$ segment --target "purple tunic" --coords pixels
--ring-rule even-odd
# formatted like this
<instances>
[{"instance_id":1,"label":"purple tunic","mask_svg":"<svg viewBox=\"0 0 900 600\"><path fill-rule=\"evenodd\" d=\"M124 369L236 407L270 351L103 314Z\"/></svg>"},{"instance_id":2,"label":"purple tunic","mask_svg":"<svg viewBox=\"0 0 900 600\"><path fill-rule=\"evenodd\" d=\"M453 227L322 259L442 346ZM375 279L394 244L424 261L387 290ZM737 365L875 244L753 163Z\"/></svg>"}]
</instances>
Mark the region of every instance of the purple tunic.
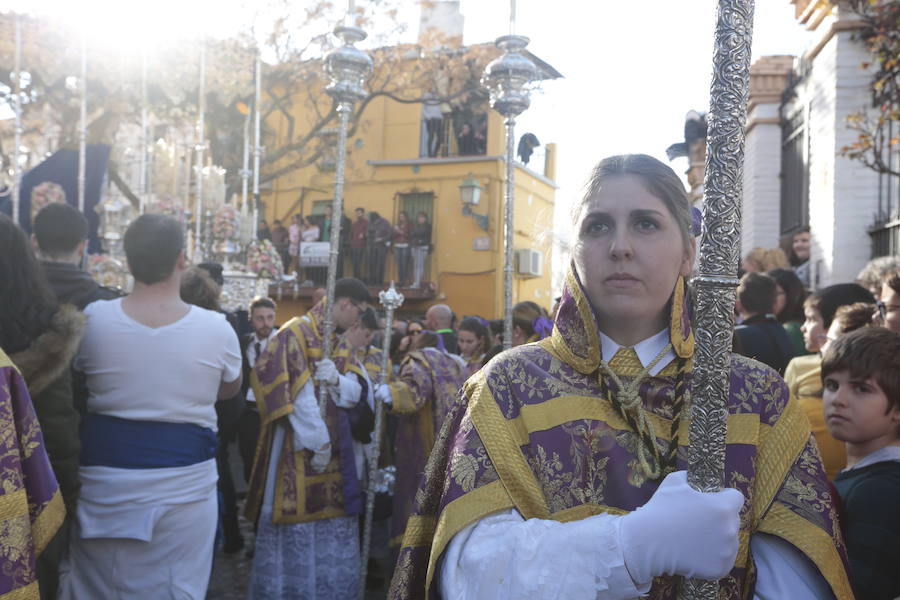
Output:
<instances>
[{"instance_id":1,"label":"purple tunic","mask_svg":"<svg viewBox=\"0 0 900 600\"><path fill-rule=\"evenodd\" d=\"M268 470L275 423L293 411L293 401L312 375L313 362L322 356L324 300L311 309L304 318L295 318L284 325L259 358L251 375L251 380L260 414L260 434L248 489L245 513L248 519L255 522L260 513ZM361 514L362 508L362 493L355 467L348 416L344 410L328 402L325 419L332 445L332 458L323 473L315 473L310 463L312 452L302 449L296 452L293 446L293 436L287 435L280 450L273 504L273 522L278 523L300 523L335 517ZM344 371L347 353L336 347L334 361L340 371Z\"/></svg>"},{"instance_id":2,"label":"purple tunic","mask_svg":"<svg viewBox=\"0 0 900 600\"><path fill-rule=\"evenodd\" d=\"M447 354L435 348L426 348L409 353L401 368L400 381L392 384L393 405L391 411L399 417L394 441L396 470L391 531L391 545L400 544L428 456L434 444L435 433L439 431L452 406L457 402L460 390L465 380L464 372L459 363Z\"/></svg>"},{"instance_id":3,"label":"purple tunic","mask_svg":"<svg viewBox=\"0 0 900 600\"><path fill-rule=\"evenodd\" d=\"M575 275L570 273L552 337L504 352L466 383L462 402L454 405L429 460L405 534L389 595L390 599L437 598L437 562L454 534L491 513L516 508L523 517L572 521L600 513L625 514L648 502L661 481L646 478L637 458L638 437L602 393L599 369L600 347L595 315ZM755 569L749 547L750 536L757 531L775 535L794 545L816 565L838 598L853 598L846 574L846 556L832 496L804 413L791 401L784 382L772 369L738 355L732 356L726 447L726 484L744 493L739 552L732 572L720 581L723 599L751 599L755 583ZM671 437L676 362L642 384L640 394L659 446L667 448ZM679 577L656 577L649 597L676 599L680 582ZM678 426L677 469L686 469L689 418L686 414ZM625 382L635 374L617 372Z\"/></svg>"},{"instance_id":4,"label":"purple tunic","mask_svg":"<svg viewBox=\"0 0 900 600\"><path fill-rule=\"evenodd\" d=\"M2 517L0 524L0 551L4 566L0 574L0 596L9 595L16 598L38 598L38 586L35 568L37 558L60 527L65 517L65 508L47 455L41 430L24 380L7 355L0 349L0 421L3 425L0 440L0 467L4 476L0 502Z\"/></svg>"}]
</instances>

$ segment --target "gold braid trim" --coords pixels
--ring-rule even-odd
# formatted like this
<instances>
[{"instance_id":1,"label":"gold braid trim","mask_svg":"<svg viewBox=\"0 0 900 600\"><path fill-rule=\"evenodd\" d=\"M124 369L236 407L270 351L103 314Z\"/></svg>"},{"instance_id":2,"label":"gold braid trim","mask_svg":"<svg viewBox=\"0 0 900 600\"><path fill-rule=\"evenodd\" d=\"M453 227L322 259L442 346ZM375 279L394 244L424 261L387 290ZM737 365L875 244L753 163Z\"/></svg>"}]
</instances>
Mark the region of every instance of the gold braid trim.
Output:
<instances>
[{"instance_id":1,"label":"gold braid trim","mask_svg":"<svg viewBox=\"0 0 900 600\"><path fill-rule=\"evenodd\" d=\"M612 428L621 431L631 430L620 413L605 402L593 396L573 396L561 396L536 404L525 405L521 407L519 416L505 421L508 431L517 446L523 446L529 443L530 433L552 429L573 421L588 420L602 421ZM758 413L736 413L728 416L726 440L726 444L742 444L757 445L762 431L770 429L767 425L760 423ZM671 421L648 411L647 417L660 439L671 440ZM690 418L684 417L679 424L679 446L689 445L689 434Z\"/></svg>"},{"instance_id":2,"label":"gold braid trim","mask_svg":"<svg viewBox=\"0 0 900 600\"><path fill-rule=\"evenodd\" d=\"M513 502L501 481L494 481L471 491L449 503L441 513L438 519L432 543L427 572L425 590L430 589L437 561L454 535L469 525L491 514L514 507ZM403 545L407 546L407 537L411 536L408 523Z\"/></svg>"},{"instance_id":3,"label":"gold braid trim","mask_svg":"<svg viewBox=\"0 0 900 600\"><path fill-rule=\"evenodd\" d=\"M550 337L540 342L547 342L547 346L552 346L554 353L564 362L572 366L581 373L588 374L595 370L601 359L600 342L595 320L589 302L575 276L574 266L570 265L567 273L565 285L570 294L574 298L580 319L586 330L585 334L588 344L586 356L577 356L569 347L565 338L560 331L558 327L554 327Z\"/></svg>"},{"instance_id":4,"label":"gold braid trim","mask_svg":"<svg viewBox=\"0 0 900 600\"><path fill-rule=\"evenodd\" d=\"M813 561L830 586L837 599L848 599L854 597L843 563L831 536L826 532L792 511L780 502L776 502L771 507L757 530L779 537L793 545Z\"/></svg>"},{"instance_id":5,"label":"gold braid trim","mask_svg":"<svg viewBox=\"0 0 900 600\"><path fill-rule=\"evenodd\" d=\"M759 448L755 470L756 474L751 529L755 529L760 520L774 500L788 472L805 446L810 436L810 430L808 420L795 399L790 399L781 415L772 427L761 426Z\"/></svg>"},{"instance_id":6,"label":"gold braid trim","mask_svg":"<svg viewBox=\"0 0 900 600\"><path fill-rule=\"evenodd\" d=\"M401 381L397 381L389 384L393 402L391 406L391 412L395 414L401 414L405 415L417 412L418 410L413 399L411 390L407 384Z\"/></svg>"},{"instance_id":7,"label":"gold braid trim","mask_svg":"<svg viewBox=\"0 0 900 600\"><path fill-rule=\"evenodd\" d=\"M11 367L19 373L18 369L16 366L8 356L1 348L0 350L0 368Z\"/></svg>"},{"instance_id":8,"label":"gold braid trim","mask_svg":"<svg viewBox=\"0 0 900 600\"><path fill-rule=\"evenodd\" d=\"M34 581L29 584L0 595L0 600L39 600L40 596L38 582Z\"/></svg>"},{"instance_id":9,"label":"gold braid trim","mask_svg":"<svg viewBox=\"0 0 900 600\"><path fill-rule=\"evenodd\" d=\"M40 555L57 532L62 525L66 515L65 507L62 496L58 488L51 499L40 511L31 527L32 535L36 554ZM27 502L25 508L25 513L27 516Z\"/></svg>"},{"instance_id":10,"label":"gold braid trim","mask_svg":"<svg viewBox=\"0 0 900 600\"><path fill-rule=\"evenodd\" d=\"M540 485L534 473L528 464L517 443L508 422L502 414L488 387L482 372L477 372L468 382L467 389L471 389L469 409L473 423L494 466L509 495L525 519L536 518L548 519L550 512Z\"/></svg>"},{"instance_id":11,"label":"gold braid trim","mask_svg":"<svg viewBox=\"0 0 900 600\"><path fill-rule=\"evenodd\" d=\"M431 545L434 538L436 526L436 518L432 516L411 515L408 520L406 528L403 534L394 537L391 542L402 542L403 547L417 547Z\"/></svg>"}]
</instances>

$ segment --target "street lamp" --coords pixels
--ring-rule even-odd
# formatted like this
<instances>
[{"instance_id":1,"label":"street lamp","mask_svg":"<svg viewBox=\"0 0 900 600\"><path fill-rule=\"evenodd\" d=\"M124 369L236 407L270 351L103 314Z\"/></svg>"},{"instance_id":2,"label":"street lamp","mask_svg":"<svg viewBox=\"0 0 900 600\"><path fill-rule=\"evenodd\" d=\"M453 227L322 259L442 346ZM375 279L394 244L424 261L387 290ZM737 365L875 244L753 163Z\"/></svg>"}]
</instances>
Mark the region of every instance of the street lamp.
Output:
<instances>
[{"instance_id":1,"label":"street lamp","mask_svg":"<svg viewBox=\"0 0 900 600\"><path fill-rule=\"evenodd\" d=\"M488 230L489 222L489 216L473 212L473 207L479 205L483 188L473 174L469 174L467 178L459 185L460 195L463 204L462 211L463 215L472 216L480 227L486 231Z\"/></svg>"},{"instance_id":2,"label":"street lamp","mask_svg":"<svg viewBox=\"0 0 900 600\"><path fill-rule=\"evenodd\" d=\"M491 107L504 117L506 132L506 177L504 238L505 252L504 279L504 334L503 341L504 349L511 347L512 337L512 298L514 211L514 166L515 118L529 107L531 83L537 78L538 70L532 61L522 53L529 41L528 37L516 35L507 35L498 38L495 43L504 52L502 56L488 64L482 78L482 85L489 89Z\"/></svg>"}]
</instances>

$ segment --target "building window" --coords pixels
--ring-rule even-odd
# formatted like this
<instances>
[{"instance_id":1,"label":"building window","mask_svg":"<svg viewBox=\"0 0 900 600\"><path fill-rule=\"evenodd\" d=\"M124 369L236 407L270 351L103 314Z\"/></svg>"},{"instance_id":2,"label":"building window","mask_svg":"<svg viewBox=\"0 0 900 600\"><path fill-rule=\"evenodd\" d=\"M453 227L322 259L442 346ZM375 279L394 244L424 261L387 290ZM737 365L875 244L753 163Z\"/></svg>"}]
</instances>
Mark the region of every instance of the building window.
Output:
<instances>
[{"instance_id":1,"label":"building window","mask_svg":"<svg viewBox=\"0 0 900 600\"><path fill-rule=\"evenodd\" d=\"M873 257L896 255L900 254L900 177L889 173L880 173L878 187L878 209L875 217L875 221L869 231L872 241ZM887 155L884 162L894 171L900 171L900 149L889 145L884 151ZM886 139L892 139L900 133L898 124L892 121L888 121Z\"/></svg>"},{"instance_id":2,"label":"building window","mask_svg":"<svg viewBox=\"0 0 900 600\"><path fill-rule=\"evenodd\" d=\"M481 156L486 155L488 115L486 110L475 110L468 106L450 108L447 104L436 105L423 103L420 139L420 158L433 158L463 156Z\"/></svg>"},{"instance_id":3,"label":"building window","mask_svg":"<svg viewBox=\"0 0 900 600\"><path fill-rule=\"evenodd\" d=\"M786 117L782 119L781 197L780 216L781 234L788 234L809 225L809 173L807 121L808 108L792 104L782 105L782 115L789 109Z\"/></svg>"}]
</instances>

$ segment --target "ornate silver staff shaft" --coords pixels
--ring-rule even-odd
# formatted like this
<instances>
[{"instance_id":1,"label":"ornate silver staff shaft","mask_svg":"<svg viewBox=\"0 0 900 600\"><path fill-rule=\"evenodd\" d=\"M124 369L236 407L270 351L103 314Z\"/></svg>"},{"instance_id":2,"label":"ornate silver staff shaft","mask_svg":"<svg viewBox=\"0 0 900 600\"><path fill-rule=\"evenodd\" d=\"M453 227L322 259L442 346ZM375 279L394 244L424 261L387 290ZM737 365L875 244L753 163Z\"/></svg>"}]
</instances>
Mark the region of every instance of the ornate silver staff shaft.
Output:
<instances>
[{"instance_id":1,"label":"ornate silver staff shaft","mask_svg":"<svg viewBox=\"0 0 900 600\"><path fill-rule=\"evenodd\" d=\"M507 142L506 153L506 180L504 238L505 253L504 276L504 333L503 344L505 349L510 348L512 343L513 322L512 315L512 292L514 248L514 204L515 200L514 179L514 155L515 141L514 136L515 118L530 106L530 83L536 79L538 72L535 64L522 53L529 41L527 37L510 34L497 39L495 43L505 53L487 65L481 83L489 90L491 106L505 118ZM514 17L514 1L511 6L511 28Z\"/></svg>"},{"instance_id":2,"label":"ornate silver staff shaft","mask_svg":"<svg viewBox=\"0 0 900 600\"><path fill-rule=\"evenodd\" d=\"M326 71L332 80L325 90L337 101L337 111L339 118L335 180L335 190L332 205L329 258L326 292L326 310L324 326L323 358L330 358L332 347L332 337L334 330L333 314L335 287L338 268L341 223L343 214L344 169L349 118L354 103L367 95L364 85L365 80L372 69L372 59L365 53L354 47L354 43L364 40L368 35L357 27L341 25L334 30L334 34L343 41L343 45L331 51L325 58ZM324 415L328 394L327 386L322 386L319 401L320 409Z\"/></svg>"},{"instance_id":3,"label":"ornate silver staff shaft","mask_svg":"<svg viewBox=\"0 0 900 600\"><path fill-rule=\"evenodd\" d=\"M362 546L360 599L364 599L368 561L370 550L375 497L374 476L378 468L384 407L382 402L376 397L375 402L375 416L372 451L368 458L368 475L366 497L366 508ZM392 280L389 290L379 292L380 302L385 309L385 325L382 348L381 383L387 383L390 375L390 349L394 312L404 303L404 296L396 290Z\"/></svg>"},{"instance_id":4,"label":"ornate silver staff shaft","mask_svg":"<svg viewBox=\"0 0 900 600\"><path fill-rule=\"evenodd\" d=\"M704 197L704 218L700 252L700 274L694 281L697 288L697 310L696 355L693 374L688 475L689 484L700 492L720 491L724 483L725 449L728 410L727 402L734 318L735 292L740 242L742 179L747 102L748 98L754 0L719 0L716 26L708 129ZM685 580L681 596L689 600L718 599L718 581Z\"/></svg>"}]
</instances>

